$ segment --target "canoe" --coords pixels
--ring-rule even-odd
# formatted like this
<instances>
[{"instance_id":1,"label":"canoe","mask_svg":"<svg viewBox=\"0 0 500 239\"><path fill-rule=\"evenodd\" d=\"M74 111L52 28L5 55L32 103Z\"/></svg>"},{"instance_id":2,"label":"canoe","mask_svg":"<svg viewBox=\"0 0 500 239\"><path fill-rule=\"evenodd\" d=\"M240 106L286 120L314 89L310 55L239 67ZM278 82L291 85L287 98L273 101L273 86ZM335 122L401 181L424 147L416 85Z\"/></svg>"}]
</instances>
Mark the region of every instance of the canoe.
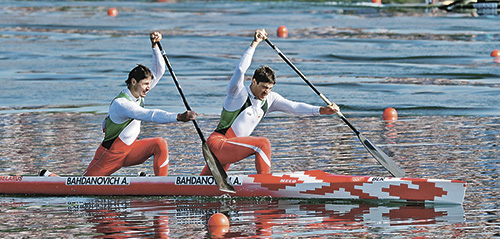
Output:
<instances>
[{"instance_id":1,"label":"canoe","mask_svg":"<svg viewBox=\"0 0 500 239\"><path fill-rule=\"evenodd\" d=\"M496 13L498 9L498 6L500 2L499 0L485 0L481 1L473 0L456 0L454 1L447 1L441 2L438 8L443 10L450 11L465 9L485 10L490 10L495 16L496 14L493 13Z\"/></svg>"},{"instance_id":2,"label":"canoe","mask_svg":"<svg viewBox=\"0 0 500 239\"><path fill-rule=\"evenodd\" d=\"M263 197L309 199L372 200L387 200L391 201L433 203L440 204L462 204L467 185L465 181L437 179L404 178L386 177L352 176L330 174L320 170L283 173L238 175L229 175L229 179L236 191L231 197ZM218 189L212 176L191 176L153 176L147 177L109 176L92 177L72 176L51 177L33 176L0 176L0 194L21 195L52 195L69 196L73 195L118 196L122 195L151 196L220 196L225 194Z\"/></svg>"}]
</instances>

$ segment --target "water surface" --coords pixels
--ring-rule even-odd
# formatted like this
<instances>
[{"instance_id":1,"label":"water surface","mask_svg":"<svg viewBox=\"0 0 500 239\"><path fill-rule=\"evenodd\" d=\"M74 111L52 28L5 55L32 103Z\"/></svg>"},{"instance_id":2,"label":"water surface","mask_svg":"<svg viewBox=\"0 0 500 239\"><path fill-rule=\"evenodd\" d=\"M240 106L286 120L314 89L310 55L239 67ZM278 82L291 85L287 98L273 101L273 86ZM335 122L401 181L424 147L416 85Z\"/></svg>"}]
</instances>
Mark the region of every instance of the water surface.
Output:
<instances>
[{"instance_id":1,"label":"water surface","mask_svg":"<svg viewBox=\"0 0 500 239\"><path fill-rule=\"evenodd\" d=\"M206 136L215 128L227 83L242 53L250 43L253 31L258 28L266 28L270 38L325 96L339 105L346 116L365 136L382 149L412 177L465 180L469 183L463 206L416 205L375 202L284 200L271 199L136 197L32 197L0 196L0 237L5 238L33 237L42 238L99 238L116 237L201 238L216 237L207 229L207 220L214 212L224 212L230 217L231 228L223 237L242 238L268 237L285 238L434 237L438 235L446 238L499 237L498 177L500 152L499 64L490 55L500 39L497 15L473 17L469 12L449 13L421 4L388 4L381 6L363 2L305 1L23 1L7 0L0 3L0 162L0 175L19 175L36 174L39 169L46 168L63 175L78 175L86 168L102 137L100 125L111 99L123 88L128 71L139 63L150 65L149 31L157 30L164 34L163 44L191 107L200 114L198 121ZM273 171L278 172L318 169L334 174L390 176L367 152L349 128L336 117L299 117L273 113L261 123L253 135L269 137L273 148ZM191 123L160 125L144 123L140 137L163 137L168 140L171 160L170 175L196 174L204 168L199 139ZM325 104L264 42L258 47L250 71L266 63L276 70L278 83L273 90L290 99L318 105ZM185 109L168 72L157 87L149 93L146 102L147 107L179 112ZM229 174L254 173L253 157L231 166ZM140 170L152 175L152 159L145 164L120 170L118 175L136 175ZM380 118L385 107L396 107L400 120L389 125ZM289 38L277 38L275 29L284 24L289 28ZM106 10L115 6L120 14L116 17L108 17Z\"/></svg>"}]
</instances>

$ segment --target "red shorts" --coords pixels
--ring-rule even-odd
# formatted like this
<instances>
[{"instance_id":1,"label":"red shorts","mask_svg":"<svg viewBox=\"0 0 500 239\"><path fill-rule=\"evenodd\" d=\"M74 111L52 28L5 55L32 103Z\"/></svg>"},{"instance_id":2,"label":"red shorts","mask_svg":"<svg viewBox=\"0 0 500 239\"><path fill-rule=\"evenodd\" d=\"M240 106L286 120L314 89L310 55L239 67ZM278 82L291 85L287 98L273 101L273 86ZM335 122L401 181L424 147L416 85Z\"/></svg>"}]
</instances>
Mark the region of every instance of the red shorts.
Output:
<instances>
[{"instance_id":1,"label":"red shorts","mask_svg":"<svg viewBox=\"0 0 500 239\"><path fill-rule=\"evenodd\" d=\"M214 131L207 140L207 145L221 163L226 171L227 171L231 163L237 162L251 155L255 155L255 166L258 174L269 174L271 170L271 147L270 142L267 138L261 137L228 137L230 134L229 130L227 135L223 135ZM205 166L200 175L211 175L211 174L207 166Z\"/></svg>"},{"instance_id":2,"label":"red shorts","mask_svg":"<svg viewBox=\"0 0 500 239\"><path fill-rule=\"evenodd\" d=\"M168 156L168 148L167 141L162 138L152 138L137 140L130 145L125 144L120 138L116 138L116 139L108 150L101 145L98 148L93 159L84 173L83 176L109 176L121 168L141 164L154 155L154 172L156 176L167 176L168 172L168 165L169 161Z\"/></svg>"}]
</instances>

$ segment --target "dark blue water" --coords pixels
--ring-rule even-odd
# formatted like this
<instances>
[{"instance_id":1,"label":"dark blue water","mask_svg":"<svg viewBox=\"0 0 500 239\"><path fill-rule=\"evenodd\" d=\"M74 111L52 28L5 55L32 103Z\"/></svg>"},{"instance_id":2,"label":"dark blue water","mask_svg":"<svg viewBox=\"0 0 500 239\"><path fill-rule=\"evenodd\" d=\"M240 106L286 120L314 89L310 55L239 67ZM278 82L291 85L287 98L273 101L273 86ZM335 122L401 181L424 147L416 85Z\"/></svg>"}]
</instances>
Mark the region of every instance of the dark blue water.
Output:
<instances>
[{"instance_id":1,"label":"dark blue water","mask_svg":"<svg viewBox=\"0 0 500 239\"><path fill-rule=\"evenodd\" d=\"M409 13L399 12L391 4L387 9L353 6L339 6L326 2L244 2L222 1L197 2L183 1L169 3L145 1L108 2L104 1L5 1L0 4L2 13L0 17L1 51L2 94L0 99L2 112L43 111L106 112L109 100L123 87L127 72L138 63L150 64L150 54L147 33L155 29L165 34L164 44L175 71L193 108L201 112L218 114L226 82L231 75L238 59L251 40L252 32L258 28L266 28L270 38L325 95L342 106L346 113L376 115L386 107L394 107L403 115L498 115L498 65L489 54L498 47L499 35L496 17L471 17L467 14L433 13L417 8ZM278 77L276 91L292 99L319 104L323 103L266 44L261 44L256 53L253 66L268 64L276 70ZM184 108L167 73L157 90L151 92L147 102L152 106L175 111ZM290 37L282 40L275 35L278 25L287 25ZM120 14L116 17L109 17L106 12L109 7L117 7Z\"/></svg>"},{"instance_id":2,"label":"dark blue water","mask_svg":"<svg viewBox=\"0 0 500 239\"><path fill-rule=\"evenodd\" d=\"M500 152L499 62L489 54L499 46L498 16L472 16L471 11L445 12L421 3L404 5L394 3L381 6L361 1L165 1L5 1L0 2L0 175L34 174L41 168L49 168L61 174L80 174L86 167L102 137L100 125L111 99L124 87L128 72L138 63L150 65L149 31L160 31L165 38L162 42L191 107L200 114L198 123L207 136L216 125L227 83L241 55L250 43L254 29L266 28L270 38L325 96L339 105L346 116L364 135L381 148L412 177L456 179L469 182L464 205L455 207L357 202L321 202L261 199L137 197L129 198L72 197L68 198L24 197L0 197L0 234L2 238L119 237L197 238L212 237L206 224L211 214L221 211L230 216L231 226L225 237L328 238L428 237L463 238L499 237L498 175ZM349 128L335 117L300 117L276 114L265 119L254 134L269 137L273 147L273 172L317 169L339 174L387 176L387 172L369 155ZM140 137L163 137L168 140L171 158L170 175L197 174L203 166L199 139L191 124L157 125L145 123ZM249 72L259 65L269 64L276 71L278 79L274 90L289 99L319 105L325 103L263 42L258 48ZM179 112L185 109L168 72L157 87L149 93L146 102L147 107ZM230 173L254 173L253 158L231 166ZM386 107L396 107L400 119L390 126L380 119ZM134 175L141 170L152 174L151 160L142 165L120 170L119 174ZM288 26L289 38L278 38L275 31L281 25ZM110 6L118 9L118 17L107 16Z\"/></svg>"}]
</instances>

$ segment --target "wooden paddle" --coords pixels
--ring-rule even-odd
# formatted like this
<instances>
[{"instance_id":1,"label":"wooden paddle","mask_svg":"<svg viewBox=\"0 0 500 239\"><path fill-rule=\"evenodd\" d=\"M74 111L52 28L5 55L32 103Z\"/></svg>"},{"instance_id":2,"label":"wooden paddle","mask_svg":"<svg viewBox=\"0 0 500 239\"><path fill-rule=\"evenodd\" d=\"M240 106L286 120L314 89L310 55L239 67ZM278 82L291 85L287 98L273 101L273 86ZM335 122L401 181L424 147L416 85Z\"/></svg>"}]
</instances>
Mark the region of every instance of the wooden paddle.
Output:
<instances>
[{"instance_id":1,"label":"wooden paddle","mask_svg":"<svg viewBox=\"0 0 500 239\"><path fill-rule=\"evenodd\" d=\"M359 132L344 116L339 110L337 114L340 119L346 123L351 130L356 134L360 141L363 145L373 157L395 177L404 177L405 173L396 163L392 160L380 149L372 143ZM318 90L298 69L269 39L265 39L268 45L277 52L280 57L304 80L311 88L314 92L320 96L328 106L329 105L333 104L320 92Z\"/></svg>"},{"instance_id":2,"label":"wooden paddle","mask_svg":"<svg viewBox=\"0 0 500 239\"><path fill-rule=\"evenodd\" d=\"M231 193L235 193L235 190L233 186L228 180L227 174L220 162L213 153L209 149L204 136L195 119L193 123L200 138L202 142L202 150L205 161L209 169L212 174L219 189L224 192ZM164 51L160 42L157 42L159 48L162 53L164 59L170 73L187 110L192 111L188 103L180 85L169 61L165 51Z\"/></svg>"}]
</instances>

